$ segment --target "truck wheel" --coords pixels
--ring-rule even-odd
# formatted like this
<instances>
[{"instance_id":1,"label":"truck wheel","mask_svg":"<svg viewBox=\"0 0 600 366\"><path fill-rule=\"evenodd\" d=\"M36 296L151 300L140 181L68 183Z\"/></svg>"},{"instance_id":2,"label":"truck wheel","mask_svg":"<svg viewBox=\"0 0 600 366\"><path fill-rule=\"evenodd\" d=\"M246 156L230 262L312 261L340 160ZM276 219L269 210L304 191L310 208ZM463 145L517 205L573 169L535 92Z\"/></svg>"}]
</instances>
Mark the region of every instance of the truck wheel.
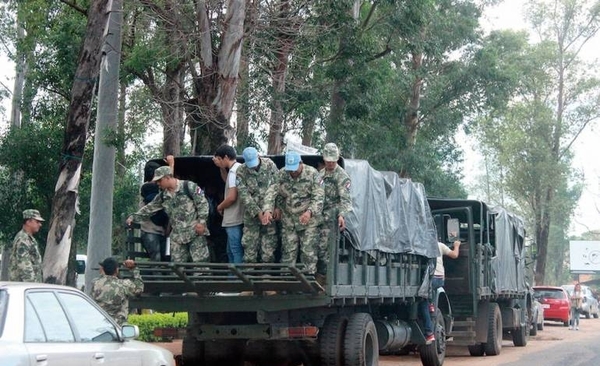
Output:
<instances>
[{"instance_id":1,"label":"truck wheel","mask_svg":"<svg viewBox=\"0 0 600 366\"><path fill-rule=\"evenodd\" d=\"M478 343L478 344L473 345L469 345L468 348L470 355L476 357L480 357L484 355L485 351L485 344Z\"/></svg>"},{"instance_id":2,"label":"truck wheel","mask_svg":"<svg viewBox=\"0 0 600 366\"><path fill-rule=\"evenodd\" d=\"M485 351L486 355L491 356L499 355L501 351L502 345L503 330L502 325L502 320L500 311L499 307L497 303L490 303L488 313L488 328L487 341L485 345Z\"/></svg>"},{"instance_id":3,"label":"truck wheel","mask_svg":"<svg viewBox=\"0 0 600 366\"><path fill-rule=\"evenodd\" d=\"M530 335L532 336L536 336L538 331L538 329L537 324L533 323L535 324L531 325L530 331Z\"/></svg>"},{"instance_id":4,"label":"truck wheel","mask_svg":"<svg viewBox=\"0 0 600 366\"><path fill-rule=\"evenodd\" d=\"M182 342L182 357L181 357L183 365L189 365L204 364L204 342L198 341L195 337L189 336L185 336Z\"/></svg>"},{"instance_id":5,"label":"truck wheel","mask_svg":"<svg viewBox=\"0 0 600 366\"><path fill-rule=\"evenodd\" d=\"M343 365L344 353L344 339L348 322L348 318L336 314L332 314L327 317L319 335L320 351L321 366L339 366Z\"/></svg>"},{"instance_id":6,"label":"truck wheel","mask_svg":"<svg viewBox=\"0 0 600 366\"><path fill-rule=\"evenodd\" d=\"M378 366L379 350L377 332L374 323L370 314L366 313L355 313L349 318L346 330L344 345L344 366Z\"/></svg>"},{"instance_id":7,"label":"truck wheel","mask_svg":"<svg viewBox=\"0 0 600 366\"><path fill-rule=\"evenodd\" d=\"M529 336L529 325L525 325L527 326L522 326L512 331L513 344L517 347L523 347L527 345Z\"/></svg>"},{"instance_id":8,"label":"truck wheel","mask_svg":"<svg viewBox=\"0 0 600 366\"><path fill-rule=\"evenodd\" d=\"M442 313L439 309L436 309L435 316L435 330L434 328L435 341L428 345L419 345L418 348L421 360L423 366L442 366L445 358L446 348L446 334L445 325Z\"/></svg>"},{"instance_id":9,"label":"truck wheel","mask_svg":"<svg viewBox=\"0 0 600 366\"><path fill-rule=\"evenodd\" d=\"M245 345L243 341L226 339L224 340L205 342L205 363L202 365L209 366L219 366L223 365L232 366L244 366L244 349Z\"/></svg>"}]
</instances>

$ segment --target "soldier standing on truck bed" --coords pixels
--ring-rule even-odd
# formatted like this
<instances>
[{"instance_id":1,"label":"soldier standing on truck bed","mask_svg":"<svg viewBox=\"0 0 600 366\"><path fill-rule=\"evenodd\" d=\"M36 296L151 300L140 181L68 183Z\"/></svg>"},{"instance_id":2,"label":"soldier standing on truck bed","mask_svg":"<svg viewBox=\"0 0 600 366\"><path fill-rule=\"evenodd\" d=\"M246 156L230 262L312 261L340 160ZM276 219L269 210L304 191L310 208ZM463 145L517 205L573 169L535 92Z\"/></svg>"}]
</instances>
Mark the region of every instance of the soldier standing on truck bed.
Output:
<instances>
[{"instance_id":1,"label":"soldier standing on truck bed","mask_svg":"<svg viewBox=\"0 0 600 366\"><path fill-rule=\"evenodd\" d=\"M317 258L316 249L318 237L318 226L320 222L317 216L322 213L324 195L323 184L316 169L302 163L300 156L297 152L291 151L285 155L285 167L278 172L276 182L268 188L263 206L264 213L262 223L267 226L273 218L275 202L281 203L282 217L282 263L296 263L297 255L299 249L301 262L305 264L307 272L312 274L316 273Z\"/></svg>"},{"instance_id":2,"label":"soldier standing on truck bed","mask_svg":"<svg viewBox=\"0 0 600 366\"><path fill-rule=\"evenodd\" d=\"M272 222L262 226L263 213L262 209L268 187L274 184L278 170L272 159L260 157L255 147L248 147L243 151L244 163L237 171L237 185L239 197L245 206L243 235L242 240L242 245L244 249L244 263L275 263L275 252L278 242L277 237L276 224ZM274 219L278 220L281 214L280 209L274 208Z\"/></svg>"},{"instance_id":3,"label":"soldier standing on truck bed","mask_svg":"<svg viewBox=\"0 0 600 366\"><path fill-rule=\"evenodd\" d=\"M326 166L319 173L324 186L324 199L322 219L320 226L320 239L318 240L317 251L318 260L317 267L317 272L322 282L324 282L324 276L327 272L328 256L328 248L331 241L338 237L338 233L334 231L336 226L342 232L345 228L345 218L352 210L352 200L350 194L351 181L350 178L343 168L339 166L337 162L339 158L339 150L335 143L328 143L324 146L323 153L323 160Z\"/></svg>"},{"instance_id":4,"label":"soldier standing on truck bed","mask_svg":"<svg viewBox=\"0 0 600 366\"><path fill-rule=\"evenodd\" d=\"M162 190L152 201L132 215L126 221L129 226L133 222L138 223L149 218L153 213L163 209L167 212L172 230L170 234L170 243L171 261L176 262L199 262L208 262L210 258L206 238L209 234L207 226L207 220L209 209L208 203L201 188L191 181L181 181L173 176L168 165L156 169L153 179Z\"/></svg>"}]
</instances>

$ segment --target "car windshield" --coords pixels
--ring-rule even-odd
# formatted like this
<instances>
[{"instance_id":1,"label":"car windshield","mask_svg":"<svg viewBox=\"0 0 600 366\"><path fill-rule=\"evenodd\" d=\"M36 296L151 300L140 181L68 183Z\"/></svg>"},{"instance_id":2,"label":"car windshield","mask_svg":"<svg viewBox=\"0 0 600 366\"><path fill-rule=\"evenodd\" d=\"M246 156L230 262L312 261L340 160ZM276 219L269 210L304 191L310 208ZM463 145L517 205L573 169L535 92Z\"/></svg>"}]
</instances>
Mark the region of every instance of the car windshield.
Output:
<instances>
[{"instance_id":1,"label":"car windshield","mask_svg":"<svg viewBox=\"0 0 600 366\"><path fill-rule=\"evenodd\" d=\"M556 290L535 290L536 296L536 297L540 298L553 299L564 299L565 297L564 293L562 291Z\"/></svg>"}]
</instances>

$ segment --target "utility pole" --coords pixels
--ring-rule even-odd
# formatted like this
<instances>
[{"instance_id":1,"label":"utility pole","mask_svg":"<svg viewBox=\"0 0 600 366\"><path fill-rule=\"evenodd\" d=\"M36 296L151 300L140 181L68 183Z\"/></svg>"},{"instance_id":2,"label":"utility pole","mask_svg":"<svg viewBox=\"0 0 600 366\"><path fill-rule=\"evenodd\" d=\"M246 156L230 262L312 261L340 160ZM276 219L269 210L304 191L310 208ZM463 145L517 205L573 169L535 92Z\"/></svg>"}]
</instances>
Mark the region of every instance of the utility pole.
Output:
<instances>
[{"instance_id":1,"label":"utility pole","mask_svg":"<svg viewBox=\"0 0 600 366\"><path fill-rule=\"evenodd\" d=\"M110 12L106 29L106 34L101 65L96 128L94 147L90 211L90 226L87 250L87 259L85 289L86 293L90 293L92 280L99 275L97 263L111 255L113 198L116 148L110 141L112 137L116 136L118 113L119 71L121 51L122 0L112 0L108 8Z\"/></svg>"}]
</instances>

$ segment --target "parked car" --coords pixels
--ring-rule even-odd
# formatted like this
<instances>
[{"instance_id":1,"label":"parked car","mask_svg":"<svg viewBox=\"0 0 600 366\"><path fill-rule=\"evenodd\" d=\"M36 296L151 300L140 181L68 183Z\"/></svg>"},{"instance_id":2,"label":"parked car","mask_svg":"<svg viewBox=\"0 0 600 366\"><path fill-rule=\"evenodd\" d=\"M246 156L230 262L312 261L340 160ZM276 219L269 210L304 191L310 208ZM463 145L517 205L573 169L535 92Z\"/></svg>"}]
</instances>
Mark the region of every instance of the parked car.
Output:
<instances>
[{"instance_id":1,"label":"parked car","mask_svg":"<svg viewBox=\"0 0 600 366\"><path fill-rule=\"evenodd\" d=\"M150 344L133 340L139 335L139 329L133 325L125 325L121 327L91 299L80 291L71 287L45 284L12 282L0 282L0 361L0 365L18 365L75 366L100 364L104 366L127 366L131 365L150 366L176 366L173 354L166 349Z\"/></svg>"},{"instance_id":2,"label":"parked car","mask_svg":"<svg viewBox=\"0 0 600 366\"><path fill-rule=\"evenodd\" d=\"M592 291L591 288L585 285L581 285L581 289L583 294L583 298L581 314L586 316L587 319L590 319L593 315L594 319L599 317L599 304ZM564 285L562 286L568 293L571 297L574 289L574 285Z\"/></svg>"},{"instance_id":3,"label":"parked car","mask_svg":"<svg viewBox=\"0 0 600 366\"><path fill-rule=\"evenodd\" d=\"M557 321L562 322L564 326L568 326L570 321L570 304L567 291L561 287L553 286L533 286L534 296L540 303L544 311L544 321Z\"/></svg>"},{"instance_id":4,"label":"parked car","mask_svg":"<svg viewBox=\"0 0 600 366\"><path fill-rule=\"evenodd\" d=\"M530 331L530 335L534 336L538 334L536 333L544 329L544 308L538 300L534 300L532 308L533 313L532 314L532 322Z\"/></svg>"},{"instance_id":5,"label":"parked car","mask_svg":"<svg viewBox=\"0 0 600 366\"><path fill-rule=\"evenodd\" d=\"M85 273L87 262L87 255L81 254L77 254L76 257L76 285L79 290L84 291L85 291Z\"/></svg>"}]
</instances>

